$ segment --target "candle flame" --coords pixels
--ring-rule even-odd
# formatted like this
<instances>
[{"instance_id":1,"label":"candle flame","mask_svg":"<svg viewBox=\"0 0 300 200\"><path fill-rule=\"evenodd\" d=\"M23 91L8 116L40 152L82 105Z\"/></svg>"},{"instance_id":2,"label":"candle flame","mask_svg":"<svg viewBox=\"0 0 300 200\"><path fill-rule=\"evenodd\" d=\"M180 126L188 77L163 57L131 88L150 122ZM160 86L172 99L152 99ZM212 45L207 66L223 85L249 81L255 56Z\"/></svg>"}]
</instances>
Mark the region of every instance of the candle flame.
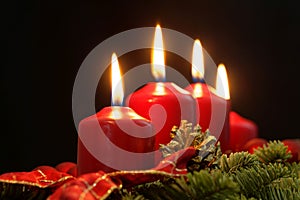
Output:
<instances>
[{"instance_id":1,"label":"candle flame","mask_svg":"<svg viewBox=\"0 0 300 200\"><path fill-rule=\"evenodd\" d=\"M204 76L204 62L203 55L202 46L200 42L200 40L196 39L198 40L195 40L193 48L192 61L192 75L194 82L203 80Z\"/></svg>"},{"instance_id":2,"label":"candle flame","mask_svg":"<svg viewBox=\"0 0 300 200\"><path fill-rule=\"evenodd\" d=\"M121 73L120 71L118 59L116 54L114 53L113 52L111 59L111 68L112 86L112 105L115 106L121 106L123 102L124 94L123 89L123 85L121 77Z\"/></svg>"},{"instance_id":3,"label":"candle flame","mask_svg":"<svg viewBox=\"0 0 300 200\"><path fill-rule=\"evenodd\" d=\"M155 31L153 48L152 55L152 66L151 70L154 77L157 81L164 81L165 79L165 62L163 45L162 32L160 25L157 25Z\"/></svg>"},{"instance_id":4,"label":"candle flame","mask_svg":"<svg viewBox=\"0 0 300 200\"><path fill-rule=\"evenodd\" d=\"M224 65L225 64L219 64L217 70L216 88L216 93L223 98L227 100L229 100L230 99L229 84L226 69Z\"/></svg>"}]
</instances>

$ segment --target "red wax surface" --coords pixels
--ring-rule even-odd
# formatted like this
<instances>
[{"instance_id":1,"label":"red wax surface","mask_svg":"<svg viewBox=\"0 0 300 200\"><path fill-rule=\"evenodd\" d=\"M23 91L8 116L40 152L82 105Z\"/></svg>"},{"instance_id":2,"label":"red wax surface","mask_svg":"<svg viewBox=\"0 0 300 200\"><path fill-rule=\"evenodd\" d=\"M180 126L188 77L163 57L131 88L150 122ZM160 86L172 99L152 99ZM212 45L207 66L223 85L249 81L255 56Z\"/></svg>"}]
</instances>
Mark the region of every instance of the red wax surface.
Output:
<instances>
[{"instance_id":1,"label":"red wax surface","mask_svg":"<svg viewBox=\"0 0 300 200\"><path fill-rule=\"evenodd\" d=\"M193 83L188 86L185 89L193 95L197 102L198 110L197 108L198 115L197 113L198 118L198 122L201 127L203 131L209 130L211 134L215 136L221 144L221 148L224 153L229 149L229 140L230 135L229 130L229 113L231 108L230 101L218 96L213 92L211 87L205 83Z\"/></svg>"},{"instance_id":2,"label":"red wax surface","mask_svg":"<svg viewBox=\"0 0 300 200\"><path fill-rule=\"evenodd\" d=\"M78 153L77 157L78 171L78 175L90 172L95 172L101 170L107 173L118 170L140 170L154 168L154 157L153 153L154 149L155 139L154 131L152 123L148 120L138 115L129 107L105 107L102 110L95 114L82 120L79 125Z\"/></svg>"},{"instance_id":3,"label":"red wax surface","mask_svg":"<svg viewBox=\"0 0 300 200\"><path fill-rule=\"evenodd\" d=\"M152 121L155 129L156 137L155 150L159 149L159 144L167 144L171 140L170 136L170 132L173 126L179 126L182 119L195 124L196 120L196 102L190 93L173 83L169 82L150 82L140 89L134 92L126 98L126 104L133 109L140 115Z\"/></svg>"},{"instance_id":4,"label":"red wax surface","mask_svg":"<svg viewBox=\"0 0 300 200\"><path fill-rule=\"evenodd\" d=\"M245 118L238 114L237 112L231 111L230 114L230 147L233 152L239 151L243 150L243 146L249 141L254 138L258 138L258 128L256 124L251 120Z\"/></svg>"}]
</instances>

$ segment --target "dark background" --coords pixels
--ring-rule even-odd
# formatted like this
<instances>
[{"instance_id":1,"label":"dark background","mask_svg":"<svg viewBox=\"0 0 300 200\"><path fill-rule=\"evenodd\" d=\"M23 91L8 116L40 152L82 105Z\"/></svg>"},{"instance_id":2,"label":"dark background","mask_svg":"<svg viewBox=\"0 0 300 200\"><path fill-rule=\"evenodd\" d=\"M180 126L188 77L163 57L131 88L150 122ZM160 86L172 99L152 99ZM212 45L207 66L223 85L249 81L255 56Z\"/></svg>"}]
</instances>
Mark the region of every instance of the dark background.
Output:
<instances>
[{"instance_id":1,"label":"dark background","mask_svg":"<svg viewBox=\"0 0 300 200\"><path fill-rule=\"evenodd\" d=\"M159 22L163 28L169 28L183 33L193 38L200 38L203 46L216 63L225 62L229 77L232 109L257 123L260 136L267 139L299 138L299 77L297 73L299 66L299 23L300 18L297 6L287 1L242 1L183 1L179 4L172 1L166 1L147 3L130 1L108 3L96 2L39 1L28 3L21 1L9 1L8 5L2 6L2 30L5 34L2 38L1 46L3 58L1 64L1 101L0 172L30 170L39 165L55 165L64 161L76 161L77 136L72 114L72 92L74 80L81 63L92 49L104 40L122 31L139 27L155 26ZM110 104L109 95L105 94L98 105L99 109Z\"/></svg>"}]
</instances>

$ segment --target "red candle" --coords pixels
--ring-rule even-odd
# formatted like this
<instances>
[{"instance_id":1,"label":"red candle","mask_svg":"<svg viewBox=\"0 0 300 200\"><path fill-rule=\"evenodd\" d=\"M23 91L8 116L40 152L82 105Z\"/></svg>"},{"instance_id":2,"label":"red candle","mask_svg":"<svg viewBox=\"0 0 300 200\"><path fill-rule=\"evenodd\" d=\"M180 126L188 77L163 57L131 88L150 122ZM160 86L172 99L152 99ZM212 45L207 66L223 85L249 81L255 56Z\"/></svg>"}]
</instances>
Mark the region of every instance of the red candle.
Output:
<instances>
[{"instance_id":1,"label":"red candle","mask_svg":"<svg viewBox=\"0 0 300 200\"><path fill-rule=\"evenodd\" d=\"M158 150L160 144L165 144L171 141L170 132L173 126L179 126L182 119L187 120L192 123L196 123L196 102L192 95L187 91L181 88L174 83L168 82L162 82L165 78L164 53L163 49L162 34L160 27L157 25L154 41L154 48L152 54L152 73L158 82L150 82L140 89L134 92L127 97L126 104L133 109L140 115L152 121L155 129L155 149ZM162 158L159 151L158 153L157 151L156 162L159 162Z\"/></svg>"},{"instance_id":2,"label":"red candle","mask_svg":"<svg viewBox=\"0 0 300 200\"><path fill-rule=\"evenodd\" d=\"M221 130L221 134L219 136L219 140L221 143L221 148L224 153L229 153L230 147L229 145L230 141L230 119L229 114L231 109L231 105L229 87L229 83L225 66L221 63L220 65L219 63L217 70L216 89L215 94L212 89L212 110L211 125L213 125L209 127L210 131L214 134L218 134Z\"/></svg>"},{"instance_id":3,"label":"red candle","mask_svg":"<svg viewBox=\"0 0 300 200\"><path fill-rule=\"evenodd\" d=\"M204 78L204 62L201 44L199 40L195 40L193 48L192 62L192 66L191 70L193 79L196 83L193 83L186 87L185 89L191 93L196 100L197 101L198 109L198 117L197 122L201 127L203 131L204 131L209 128L211 116L211 98L212 94L211 91L210 86L205 83Z\"/></svg>"},{"instance_id":4,"label":"red candle","mask_svg":"<svg viewBox=\"0 0 300 200\"><path fill-rule=\"evenodd\" d=\"M192 66L192 75L195 82L184 88L188 91L193 95L197 102L198 107L197 111L199 112L197 116L199 115L198 122L201 127L203 131L209 130L211 134L215 136L219 140L221 144L221 148L224 153L229 149L229 120L230 102L228 82L226 70L224 64L219 64L218 69L216 87L215 89L205 83L204 78L204 63L201 43L199 40L195 40L193 49Z\"/></svg>"},{"instance_id":5,"label":"red candle","mask_svg":"<svg viewBox=\"0 0 300 200\"><path fill-rule=\"evenodd\" d=\"M205 83L194 83L185 88L190 91L194 96L197 102L199 114L198 123L201 127L203 131L209 130L211 134L215 136L221 144L221 148L224 153L229 149L229 121L230 101L223 98L213 93L213 89Z\"/></svg>"},{"instance_id":6,"label":"red candle","mask_svg":"<svg viewBox=\"0 0 300 200\"><path fill-rule=\"evenodd\" d=\"M78 174L82 174L101 170L105 172L110 172L118 170L139 170L154 168L154 149L155 137L153 133L153 126L150 121L140 116L129 107L114 106L116 105L121 105L123 98L123 92L120 73L117 58L115 54L113 54L112 59L112 98L113 106L103 108L102 110L95 114L82 120L79 125L78 156L77 154ZM119 92L119 96L117 96L117 92Z\"/></svg>"},{"instance_id":7,"label":"red candle","mask_svg":"<svg viewBox=\"0 0 300 200\"><path fill-rule=\"evenodd\" d=\"M256 124L251 120L243 117L239 114L237 112L231 111L230 114L230 149L234 152L240 151L243 150L243 146L249 141L254 138L258 138L258 128Z\"/></svg>"}]
</instances>

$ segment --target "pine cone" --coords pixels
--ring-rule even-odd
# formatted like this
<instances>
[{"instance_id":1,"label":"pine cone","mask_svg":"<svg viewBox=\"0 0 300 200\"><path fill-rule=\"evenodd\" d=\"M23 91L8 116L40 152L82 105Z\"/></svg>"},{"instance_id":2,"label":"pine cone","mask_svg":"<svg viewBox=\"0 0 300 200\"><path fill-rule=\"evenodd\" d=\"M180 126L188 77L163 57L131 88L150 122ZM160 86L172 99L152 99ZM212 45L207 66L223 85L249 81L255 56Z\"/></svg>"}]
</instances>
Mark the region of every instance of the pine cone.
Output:
<instances>
[{"instance_id":1,"label":"pine cone","mask_svg":"<svg viewBox=\"0 0 300 200\"><path fill-rule=\"evenodd\" d=\"M188 171L198 171L203 168L212 167L217 164L222 154L220 147L220 144L214 136L210 135L209 129L203 132L199 124L193 127L192 128L192 123L188 123L186 120L182 120L180 127L174 126L172 130L170 135L172 139L167 145L161 144L160 146L160 150L165 158L166 157L180 150L191 146L195 148L197 152L196 156L189 161L188 165Z\"/></svg>"}]
</instances>

